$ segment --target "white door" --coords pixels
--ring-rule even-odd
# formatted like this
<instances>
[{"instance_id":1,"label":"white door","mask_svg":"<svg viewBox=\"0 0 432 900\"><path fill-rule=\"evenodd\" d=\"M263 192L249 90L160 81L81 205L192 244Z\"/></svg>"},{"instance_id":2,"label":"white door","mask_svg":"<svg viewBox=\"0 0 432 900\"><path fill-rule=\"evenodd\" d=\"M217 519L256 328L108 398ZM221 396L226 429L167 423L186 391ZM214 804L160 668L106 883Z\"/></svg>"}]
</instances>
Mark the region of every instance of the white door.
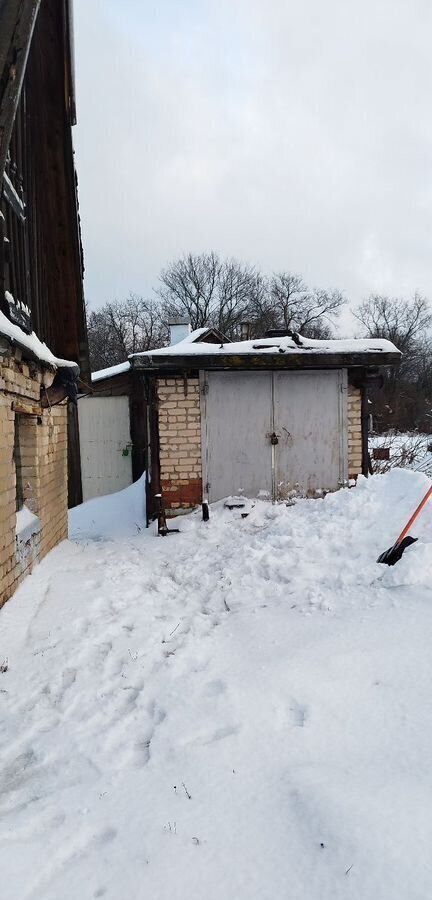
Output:
<instances>
[{"instance_id":1,"label":"white door","mask_svg":"<svg viewBox=\"0 0 432 900\"><path fill-rule=\"evenodd\" d=\"M114 493L132 484L132 448L130 430L129 398L125 395L116 397L84 397L78 400L78 409L83 500Z\"/></svg>"},{"instance_id":2,"label":"white door","mask_svg":"<svg viewBox=\"0 0 432 900\"><path fill-rule=\"evenodd\" d=\"M203 456L204 488L211 502L233 495L285 499L293 495L316 496L322 492L336 489L346 480L347 458L346 435L346 372L328 370L308 372L208 372L203 378Z\"/></svg>"},{"instance_id":3,"label":"white door","mask_svg":"<svg viewBox=\"0 0 432 900\"><path fill-rule=\"evenodd\" d=\"M271 447L268 436L271 429L271 414L272 378L269 372L250 373L246 372L208 372L204 392L204 403L205 407L203 443L207 464L207 492L210 502L230 496L261 497L272 498Z\"/></svg>"},{"instance_id":4,"label":"white door","mask_svg":"<svg viewBox=\"0 0 432 900\"><path fill-rule=\"evenodd\" d=\"M345 431L343 418L343 405L346 394L343 390L343 372L334 370L307 372L274 372L274 419L276 436L275 473L276 497L283 499L299 494L303 496L317 496L322 491L336 490L345 479L344 464L346 453L343 438Z\"/></svg>"}]
</instances>

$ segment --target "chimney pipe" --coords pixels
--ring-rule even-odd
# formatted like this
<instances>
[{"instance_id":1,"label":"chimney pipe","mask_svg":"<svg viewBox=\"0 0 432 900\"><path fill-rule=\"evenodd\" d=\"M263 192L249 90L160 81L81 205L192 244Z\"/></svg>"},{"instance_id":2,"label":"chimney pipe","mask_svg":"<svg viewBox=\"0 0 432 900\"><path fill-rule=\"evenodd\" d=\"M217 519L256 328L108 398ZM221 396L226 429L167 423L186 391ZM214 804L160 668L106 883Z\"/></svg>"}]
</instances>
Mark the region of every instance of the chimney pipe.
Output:
<instances>
[{"instance_id":1,"label":"chimney pipe","mask_svg":"<svg viewBox=\"0 0 432 900\"><path fill-rule=\"evenodd\" d=\"M240 337L241 341L245 341L249 340L250 334L250 323L246 321L242 321L240 324Z\"/></svg>"},{"instance_id":2,"label":"chimney pipe","mask_svg":"<svg viewBox=\"0 0 432 900\"><path fill-rule=\"evenodd\" d=\"M191 327L189 319L185 318L172 319L169 323L170 339L170 346L178 343L186 338L191 332Z\"/></svg>"}]
</instances>

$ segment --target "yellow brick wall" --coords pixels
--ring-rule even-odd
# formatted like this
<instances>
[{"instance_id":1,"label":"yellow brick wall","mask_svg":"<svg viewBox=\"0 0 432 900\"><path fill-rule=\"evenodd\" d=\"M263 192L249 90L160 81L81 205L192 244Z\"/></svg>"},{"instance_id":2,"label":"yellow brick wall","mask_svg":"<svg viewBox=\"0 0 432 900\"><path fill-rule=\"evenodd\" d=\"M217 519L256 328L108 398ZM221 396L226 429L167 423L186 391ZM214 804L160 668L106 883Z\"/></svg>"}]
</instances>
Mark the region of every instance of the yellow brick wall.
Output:
<instances>
[{"instance_id":1,"label":"yellow brick wall","mask_svg":"<svg viewBox=\"0 0 432 900\"><path fill-rule=\"evenodd\" d=\"M54 373L35 364L21 361L17 350L16 355L8 357L0 356L0 606L10 597L22 579L31 569L34 560L39 560L57 543L67 536L67 403L61 404L49 410L44 410L40 418L23 416L20 420L20 453L25 503L40 520L40 532L29 552L19 553L15 535L16 515L16 478L14 454L15 413L12 407L14 400L39 402L42 382L48 387L52 382Z\"/></svg>"},{"instance_id":2,"label":"yellow brick wall","mask_svg":"<svg viewBox=\"0 0 432 900\"><path fill-rule=\"evenodd\" d=\"M362 472L362 445L361 422L361 392L360 388L349 385L348 390L348 462L349 478L352 479Z\"/></svg>"},{"instance_id":3,"label":"yellow brick wall","mask_svg":"<svg viewBox=\"0 0 432 900\"><path fill-rule=\"evenodd\" d=\"M58 543L67 538L68 530L67 436L67 406L66 402L56 406L44 413L42 425L38 427L39 485L38 513L41 523L41 538L40 559L44 556Z\"/></svg>"},{"instance_id":4,"label":"yellow brick wall","mask_svg":"<svg viewBox=\"0 0 432 900\"><path fill-rule=\"evenodd\" d=\"M16 577L15 566L15 469L13 459L14 433L14 414L11 409L11 405L6 396L0 392L0 606L12 592Z\"/></svg>"},{"instance_id":5,"label":"yellow brick wall","mask_svg":"<svg viewBox=\"0 0 432 900\"><path fill-rule=\"evenodd\" d=\"M202 502L201 420L200 413L200 391L198 378L188 378L185 383L184 378L168 378L158 380L158 405L160 448L160 468L161 486L167 510L190 509Z\"/></svg>"}]
</instances>

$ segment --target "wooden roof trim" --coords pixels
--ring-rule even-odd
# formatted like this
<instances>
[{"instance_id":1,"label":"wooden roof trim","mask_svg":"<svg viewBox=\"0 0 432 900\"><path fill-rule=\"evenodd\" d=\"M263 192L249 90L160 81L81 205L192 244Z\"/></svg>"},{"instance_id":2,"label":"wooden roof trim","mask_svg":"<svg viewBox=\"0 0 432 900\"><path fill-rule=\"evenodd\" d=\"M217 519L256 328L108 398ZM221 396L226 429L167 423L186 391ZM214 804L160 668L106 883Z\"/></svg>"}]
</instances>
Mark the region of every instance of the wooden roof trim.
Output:
<instances>
[{"instance_id":1,"label":"wooden roof trim","mask_svg":"<svg viewBox=\"0 0 432 900\"><path fill-rule=\"evenodd\" d=\"M209 337L214 337L214 343L231 343L231 339L226 337L220 330L214 327L209 326L193 343L198 343L209 342Z\"/></svg>"},{"instance_id":2,"label":"wooden roof trim","mask_svg":"<svg viewBox=\"0 0 432 900\"><path fill-rule=\"evenodd\" d=\"M182 371L215 369L222 370L294 370L362 367L367 369L385 366L396 366L400 364L401 354L389 352L353 352L320 354L303 350L298 353L280 354L276 355L263 353L243 355L228 354L172 355L158 355L152 358L150 354L146 357L131 357L131 363L133 371L162 372L173 370Z\"/></svg>"}]
</instances>

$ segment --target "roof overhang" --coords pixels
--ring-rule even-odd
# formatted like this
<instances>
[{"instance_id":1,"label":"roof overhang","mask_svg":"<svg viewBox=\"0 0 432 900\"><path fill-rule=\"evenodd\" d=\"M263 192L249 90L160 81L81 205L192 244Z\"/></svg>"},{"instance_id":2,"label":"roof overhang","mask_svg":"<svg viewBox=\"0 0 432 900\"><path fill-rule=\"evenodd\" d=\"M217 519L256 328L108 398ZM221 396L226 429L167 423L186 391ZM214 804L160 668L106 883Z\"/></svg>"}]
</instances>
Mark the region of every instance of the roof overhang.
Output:
<instances>
[{"instance_id":1,"label":"roof overhang","mask_svg":"<svg viewBox=\"0 0 432 900\"><path fill-rule=\"evenodd\" d=\"M8 322L8 331L2 330L1 317L5 322L5 317L0 312L0 361L2 356L10 356L17 347L23 360L37 363L40 367L54 372L62 370L66 370L73 377L77 379L80 372L79 366L76 362L60 359L54 356L44 344L38 340L35 334L27 335L16 326Z\"/></svg>"},{"instance_id":2,"label":"roof overhang","mask_svg":"<svg viewBox=\"0 0 432 900\"><path fill-rule=\"evenodd\" d=\"M195 370L286 370L360 368L365 369L400 365L401 353L384 351L319 353L302 350L296 352L271 354L263 353L240 355L230 353L206 354L163 354L159 351L156 355L149 354L129 358L133 371L152 373L178 372Z\"/></svg>"}]
</instances>

